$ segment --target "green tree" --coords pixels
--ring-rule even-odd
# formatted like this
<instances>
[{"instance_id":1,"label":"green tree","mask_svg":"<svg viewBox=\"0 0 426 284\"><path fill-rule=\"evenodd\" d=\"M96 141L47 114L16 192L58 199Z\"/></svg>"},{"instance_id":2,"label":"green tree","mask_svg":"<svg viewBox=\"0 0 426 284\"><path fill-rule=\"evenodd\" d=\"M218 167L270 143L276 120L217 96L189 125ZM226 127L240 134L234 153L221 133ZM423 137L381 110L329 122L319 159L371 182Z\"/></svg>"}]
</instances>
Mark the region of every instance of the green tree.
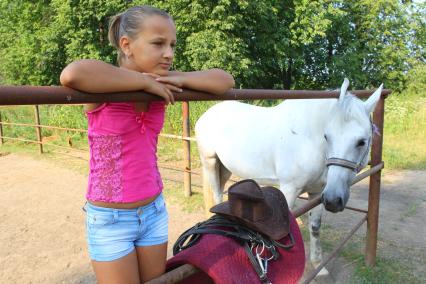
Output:
<instances>
[{"instance_id":1,"label":"green tree","mask_svg":"<svg viewBox=\"0 0 426 284\"><path fill-rule=\"evenodd\" d=\"M80 58L96 58L115 64L116 53L108 43L107 30L109 17L131 6L141 4L151 4L167 10L174 18L177 26L178 38L174 68L183 71L216 67L222 68L234 74L238 87L249 88L321 89L339 86L344 77L349 77L354 88L366 88L384 82L386 87L400 90L404 88L408 72L412 67L425 60L425 6L408 1L390 0L348 0L344 1L326 0L265 0L259 1L237 0L161 0L157 1L91 0L12 1L0 0L0 75L6 83L15 84L50 85L57 84L60 72L67 63Z\"/></svg>"},{"instance_id":2,"label":"green tree","mask_svg":"<svg viewBox=\"0 0 426 284\"><path fill-rule=\"evenodd\" d=\"M54 66L50 66L51 60L52 59L49 55L49 48L43 44L44 39L48 37L47 29L51 18L51 9L49 5L50 1L0 1L0 55L1 61L0 68L0 72L6 83L29 84L37 85L53 83L52 78L56 77Z\"/></svg>"}]
</instances>

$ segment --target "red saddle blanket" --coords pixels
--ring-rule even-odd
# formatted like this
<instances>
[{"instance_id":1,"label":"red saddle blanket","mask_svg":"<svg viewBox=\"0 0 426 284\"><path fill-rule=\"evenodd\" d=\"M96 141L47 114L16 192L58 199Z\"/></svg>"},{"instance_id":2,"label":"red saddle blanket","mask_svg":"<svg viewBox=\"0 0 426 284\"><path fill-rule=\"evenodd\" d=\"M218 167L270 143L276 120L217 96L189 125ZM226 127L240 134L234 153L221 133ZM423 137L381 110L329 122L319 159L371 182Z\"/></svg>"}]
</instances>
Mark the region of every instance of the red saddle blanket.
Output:
<instances>
[{"instance_id":1,"label":"red saddle blanket","mask_svg":"<svg viewBox=\"0 0 426 284\"><path fill-rule=\"evenodd\" d=\"M198 268L199 272L179 282L187 284L194 283L242 284L261 283L245 251L243 246L233 239L224 236L211 234L205 234L200 239L198 243L178 253L167 262L167 272L179 266L186 264L190 264ZM303 274L305 265L305 254L302 236L298 225L294 217L290 213L290 230L294 238L295 244L289 251L279 248L280 257L276 260L268 262L267 278L274 284L283 284L298 283ZM287 236L279 241L283 244L289 244L291 239Z\"/></svg>"}]
</instances>

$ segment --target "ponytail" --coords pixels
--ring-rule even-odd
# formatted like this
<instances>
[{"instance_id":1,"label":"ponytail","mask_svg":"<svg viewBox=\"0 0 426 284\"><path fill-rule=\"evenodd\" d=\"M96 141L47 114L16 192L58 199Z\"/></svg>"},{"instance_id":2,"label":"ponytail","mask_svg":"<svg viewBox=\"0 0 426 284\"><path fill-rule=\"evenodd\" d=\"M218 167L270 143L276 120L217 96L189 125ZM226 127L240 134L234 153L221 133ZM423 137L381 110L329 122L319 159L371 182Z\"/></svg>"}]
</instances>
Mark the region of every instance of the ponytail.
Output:
<instances>
[{"instance_id":1,"label":"ponytail","mask_svg":"<svg viewBox=\"0 0 426 284\"><path fill-rule=\"evenodd\" d=\"M120 64L124 56L124 54L121 49L120 46L120 42L119 42L122 35L121 32L121 23L122 13L112 16L109 23L109 27L108 38L111 44L118 52L117 58L117 62Z\"/></svg>"}]
</instances>

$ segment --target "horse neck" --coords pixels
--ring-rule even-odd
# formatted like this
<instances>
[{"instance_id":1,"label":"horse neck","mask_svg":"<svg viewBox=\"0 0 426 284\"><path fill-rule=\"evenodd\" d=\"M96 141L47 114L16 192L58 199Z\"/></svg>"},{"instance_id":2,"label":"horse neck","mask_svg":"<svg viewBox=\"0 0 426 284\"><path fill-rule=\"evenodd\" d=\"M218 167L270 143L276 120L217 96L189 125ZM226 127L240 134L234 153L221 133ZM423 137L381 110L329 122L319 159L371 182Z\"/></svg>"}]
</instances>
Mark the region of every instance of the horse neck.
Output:
<instances>
[{"instance_id":1,"label":"horse neck","mask_svg":"<svg viewBox=\"0 0 426 284\"><path fill-rule=\"evenodd\" d=\"M329 122L336 113L338 105L338 100L336 99L320 99L313 107L313 120L317 121L318 129L324 129Z\"/></svg>"}]
</instances>

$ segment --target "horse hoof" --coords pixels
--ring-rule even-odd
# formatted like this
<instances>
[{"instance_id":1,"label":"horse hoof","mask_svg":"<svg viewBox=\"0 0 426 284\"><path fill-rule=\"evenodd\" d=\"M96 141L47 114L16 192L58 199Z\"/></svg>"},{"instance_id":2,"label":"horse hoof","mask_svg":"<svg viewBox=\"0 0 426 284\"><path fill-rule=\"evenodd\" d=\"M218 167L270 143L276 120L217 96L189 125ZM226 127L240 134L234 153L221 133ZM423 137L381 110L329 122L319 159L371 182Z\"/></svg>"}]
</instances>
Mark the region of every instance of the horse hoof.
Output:
<instances>
[{"instance_id":1,"label":"horse hoof","mask_svg":"<svg viewBox=\"0 0 426 284\"><path fill-rule=\"evenodd\" d=\"M321 276L322 277L330 275L329 274L329 272L324 266L319 272L317 275L317 276ZM320 262L316 263L313 263L313 267L316 269L319 266Z\"/></svg>"},{"instance_id":2,"label":"horse hoof","mask_svg":"<svg viewBox=\"0 0 426 284\"><path fill-rule=\"evenodd\" d=\"M327 276L329 275L329 271L324 267L319 271L320 272L316 275L322 277Z\"/></svg>"}]
</instances>

